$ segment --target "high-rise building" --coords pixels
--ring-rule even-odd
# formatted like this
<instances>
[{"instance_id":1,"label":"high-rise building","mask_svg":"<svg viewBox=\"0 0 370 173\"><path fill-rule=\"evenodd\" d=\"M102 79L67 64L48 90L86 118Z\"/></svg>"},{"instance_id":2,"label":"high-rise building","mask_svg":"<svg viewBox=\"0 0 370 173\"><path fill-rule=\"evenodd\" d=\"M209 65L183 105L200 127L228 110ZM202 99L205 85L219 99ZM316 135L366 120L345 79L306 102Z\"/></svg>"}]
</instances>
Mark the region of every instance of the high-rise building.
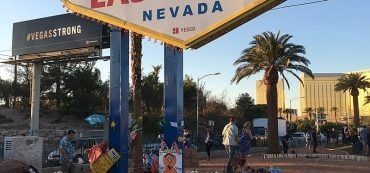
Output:
<instances>
[{"instance_id":1,"label":"high-rise building","mask_svg":"<svg viewBox=\"0 0 370 173\"><path fill-rule=\"evenodd\" d=\"M266 86L263 82L262 80L257 80L256 83L256 104L267 104L266 95ZM285 108L285 100L284 85L284 81L281 79L279 79L277 84L278 102L278 108L286 109Z\"/></svg>"},{"instance_id":2,"label":"high-rise building","mask_svg":"<svg viewBox=\"0 0 370 173\"><path fill-rule=\"evenodd\" d=\"M324 116L318 118L325 119L330 122L341 122L345 123L347 121L341 121L348 117L352 120L353 118L353 110L352 97L348 91L346 92L341 91L337 93L334 88L337 83L339 78L346 73L314 73L315 79L312 78L305 74L300 75L304 85L300 85L300 100L302 115L309 118L309 115L314 116L318 113ZM364 105L364 97L368 95L368 93L361 90L358 98L359 100L359 108L360 116L370 116L370 105ZM370 77L370 70L366 70L364 71L354 71L356 72L360 72L369 77Z\"/></svg>"}]
</instances>

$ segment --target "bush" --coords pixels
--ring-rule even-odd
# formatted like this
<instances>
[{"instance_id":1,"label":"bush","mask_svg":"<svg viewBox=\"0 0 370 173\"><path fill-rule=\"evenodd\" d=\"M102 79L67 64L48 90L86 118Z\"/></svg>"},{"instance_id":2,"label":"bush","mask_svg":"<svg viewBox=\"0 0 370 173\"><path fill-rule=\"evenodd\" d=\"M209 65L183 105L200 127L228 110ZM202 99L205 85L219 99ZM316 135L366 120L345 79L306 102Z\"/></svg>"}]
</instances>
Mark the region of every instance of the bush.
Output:
<instances>
[{"instance_id":1,"label":"bush","mask_svg":"<svg viewBox=\"0 0 370 173\"><path fill-rule=\"evenodd\" d=\"M321 133L325 133L325 132L334 128L336 131L337 129L337 131L342 129L342 128L347 126L346 124L340 123L326 122L326 123L320 126L319 128Z\"/></svg>"}]
</instances>

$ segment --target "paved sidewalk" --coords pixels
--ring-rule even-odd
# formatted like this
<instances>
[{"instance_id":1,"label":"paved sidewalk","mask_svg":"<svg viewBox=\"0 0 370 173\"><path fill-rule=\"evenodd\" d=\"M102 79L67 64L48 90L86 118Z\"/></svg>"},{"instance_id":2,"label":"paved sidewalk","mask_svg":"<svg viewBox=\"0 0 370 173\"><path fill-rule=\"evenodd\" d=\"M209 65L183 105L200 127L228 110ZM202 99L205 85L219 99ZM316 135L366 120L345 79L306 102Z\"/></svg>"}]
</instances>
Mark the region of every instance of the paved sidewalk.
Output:
<instances>
[{"instance_id":1,"label":"paved sidewalk","mask_svg":"<svg viewBox=\"0 0 370 173\"><path fill-rule=\"evenodd\" d=\"M279 167L283 173L349 173L353 173L370 172L370 161L364 162L365 161L342 160L317 158L313 158L273 159L266 160L261 157L264 152L262 148L257 151L254 151L250 157L248 157L248 161L249 165L253 168L260 168ZM203 173L223 172L225 163L224 151L213 151L213 157L210 162L205 159L205 153L199 153L200 162L198 168L186 168L186 172L189 172L193 170ZM349 153L338 150L330 150L326 148L322 147L318 147L318 153L321 154L345 155ZM290 151L294 150L298 154L305 154L312 153L312 150L309 150L303 147L298 147L296 148L292 148Z\"/></svg>"}]
</instances>

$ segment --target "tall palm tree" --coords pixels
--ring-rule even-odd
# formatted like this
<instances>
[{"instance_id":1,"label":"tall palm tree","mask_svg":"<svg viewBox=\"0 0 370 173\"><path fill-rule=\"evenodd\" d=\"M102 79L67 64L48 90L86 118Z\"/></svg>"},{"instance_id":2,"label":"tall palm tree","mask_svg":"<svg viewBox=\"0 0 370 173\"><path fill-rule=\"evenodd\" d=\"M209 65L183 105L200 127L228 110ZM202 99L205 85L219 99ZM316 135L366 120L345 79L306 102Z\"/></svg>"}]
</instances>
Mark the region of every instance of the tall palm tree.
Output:
<instances>
[{"instance_id":1,"label":"tall palm tree","mask_svg":"<svg viewBox=\"0 0 370 173\"><path fill-rule=\"evenodd\" d=\"M337 125L337 113L336 115L338 108L334 106L335 107L331 107L331 111L335 112L334 113L335 122Z\"/></svg>"},{"instance_id":2,"label":"tall palm tree","mask_svg":"<svg viewBox=\"0 0 370 173\"><path fill-rule=\"evenodd\" d=\"M234 65L239 65L231 82L235 82L237 83L244 78L248 77L261 71L264 71L263 83L266 85L266 94L268 118L268 153L279 153L279 144L277 118L278 109L277 102L277 82L280 74L287 84L288 88L290 88L289 84L284 72L288 72L298 79L303 85L303 82L295 72L298 71L304 72L313 78L312 72L308 67L310 61L301 55L305 53L305 49L302 45L298 45L288 42L293 37L287 34L280 36L280 32L276 35L271 32L265 32L261 34L254 36L254 40L250 42L250 47L243 50L242 54L234 63Z\"/></svg>"},{"instance_id":3,"label":"tall palm tree","mask_svg":"<svg viewBox=\"0 0 370 173\"><path fill-rule=\"evenodd\" d=\"M312 120L312 114L314 110L310 107L307 107L304 111L305 114L306 112L308 116L310 121Z\"/></svg>"},{"instance_id":4,"label":"tall palm tree","mask_svg":"<svg viewBox=\"0 0 370 173\"><path fill-rule=\"evenodd\" d=\"M355 128L359 127L359 102L358 104L359 89L364 89L362 90L366 91L366 89L370 87L370 83L368 78L367 77L362 75L362 73L352 73L348 74L345 74L341 76L338 80L338 82L335 86L335 91L341 91L346 92L346 91L350 92L351 95L353 100L354 118L354 122Z\"/></svg>"},{"instance_id":5,"label":"tall palm tree","mask_svg":"<svg viewBox=\"0 0 370 173\"><path fill-rule=\"evenodd\" d=\"M136 137L133 141L133 172L144 172L142 158L143 160L143 149L142 151L143 146L142 125L142 111L141 82L141 76L142 72L141 70L142 48L142 35L132 32L131 33L131 67L132 73L131 75L133 91L133 106L134 110L133 117L133 121L138 125L138 129L134 129L137 133Z\"/></svg>"}]
</instances>

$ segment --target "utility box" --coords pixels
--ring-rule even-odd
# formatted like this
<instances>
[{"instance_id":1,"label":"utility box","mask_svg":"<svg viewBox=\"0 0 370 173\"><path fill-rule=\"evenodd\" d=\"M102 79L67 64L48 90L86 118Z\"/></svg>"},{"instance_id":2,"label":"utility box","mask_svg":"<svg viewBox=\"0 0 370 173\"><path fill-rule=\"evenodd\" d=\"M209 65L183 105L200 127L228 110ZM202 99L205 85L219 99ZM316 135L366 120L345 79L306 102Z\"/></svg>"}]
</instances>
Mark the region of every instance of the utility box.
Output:
<instances>
[{"instance_id":1,"label":"utility box","mask_svg":"<svg viewBox=\"0 0 370 173\"><path fill-rule=\"evenodd\" d=\"M43 139L42 137L34 136L15 136L13 137L5 137L4 142L4 160L16 160L24 162L28 165L32 165L34 167L41 173L42 171L42 165Z\"/></svg>"}]
</instances>

